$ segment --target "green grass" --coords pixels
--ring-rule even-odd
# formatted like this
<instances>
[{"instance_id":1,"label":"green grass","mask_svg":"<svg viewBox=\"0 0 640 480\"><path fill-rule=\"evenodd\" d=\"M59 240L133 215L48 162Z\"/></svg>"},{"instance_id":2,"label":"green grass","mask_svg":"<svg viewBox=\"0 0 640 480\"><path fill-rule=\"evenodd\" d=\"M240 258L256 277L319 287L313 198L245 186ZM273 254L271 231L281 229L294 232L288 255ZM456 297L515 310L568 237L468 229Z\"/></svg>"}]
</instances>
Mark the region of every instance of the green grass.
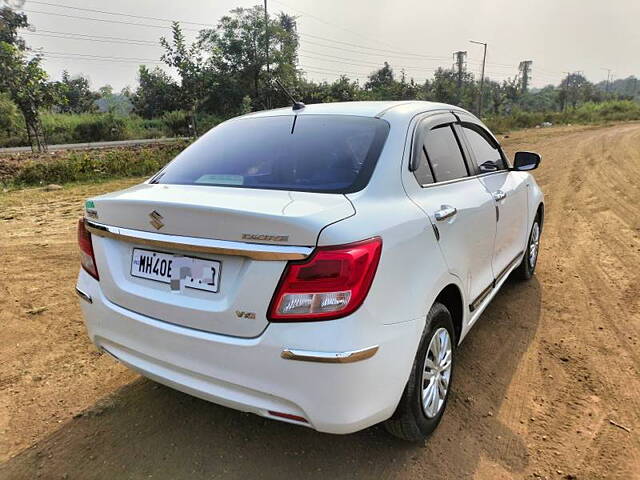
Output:
<instances>
[{"instance_id":1,"label":"green grass","mask_svg":"<svg viewBox=\"0 0 640 480\"><path fill-rule=\"evenodd\" d=\"M189 142L182 141L173 143L131 148L122 148L110 150L68 151L49 159L44 156L36 156L25 161L11 162L14 168L6 169L5 177L0 177L0 182L6 187L19 187L52 184L61 184L77 182L92 182L115 178L146 176L154 174L186 147Z\"/></svg>"},{"instance_id":2,"label":"green grass","mask_svg":"<svg viewBox=\"0 0 640 480\"><path fill-rule=\"evenodd\" d=\"M65 114L57 113L41 113L41 119L47 143L51 145L73 143L88 143L92 142L190 136L189 119L185 111L167 112L162 118L144 119L136 115L122 116L106 113ZM22 121L17 123L19 129L8 136L5 132L0 131L0 147L12 147L28 145L27 135ZM200 135L223 120L213 115L202 114L197 116L198 130Z\"/></svg>"},{"instance_id":3,"label":"green grass","mask_svg":"<svg viewBox=\"0 0 640 480\"><path fill-rule=\"evenodd\" d=\"M640 103L632 101L608 101L600 103L585 103L574 109L568 109L564 112L528 112L520 110L514 110L510 115L488 116L483 120L494 133L500 133L525 128L532 128L544 122L549 122L555 125L562 124L590 124L614 122L640 120Z\"/></svg>"}]
</instances>

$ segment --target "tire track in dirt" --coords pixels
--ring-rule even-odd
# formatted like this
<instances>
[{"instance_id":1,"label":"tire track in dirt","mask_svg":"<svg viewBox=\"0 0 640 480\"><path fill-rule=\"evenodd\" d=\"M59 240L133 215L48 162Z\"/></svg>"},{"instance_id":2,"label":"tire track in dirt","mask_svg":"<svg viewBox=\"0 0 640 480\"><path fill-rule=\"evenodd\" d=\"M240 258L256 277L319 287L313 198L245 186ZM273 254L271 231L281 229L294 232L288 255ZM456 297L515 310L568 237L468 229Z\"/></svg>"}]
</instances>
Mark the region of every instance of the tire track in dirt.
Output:
<instances>
[{"instance_id":1,"label":"tire track in dirt","mask_svg":"<svg viewBox=\"0 0 640 480\"><path fill-rule=\"evenodd\" d=\"M18 270L21 278L0 283L0 321L8 334L0 339L0 458L1 478L59 478L68 473L69 478L214 478L279 478L293 475L308 478L520 478L640 479L640 310L639 305L640 257L640 123L605 127L564 127L516 132L505 141L508 151L531 150L544 154L541 168L534 173L546 194L546 218L536 279L526 284L508 282L478 322L458 352L454 391L444 420L426 446L398 443L377 427L350 436L331 436L227 410L140 379L92 349L85 337L72 289L78 266L75 252L74 221L86 196L119 188L134 181L72 187L56 192L27 190L0 197L0 279ZM24 312L44 303L50 308L35 316ZM610 419L632 429L630 433L611 425Z\"/></svg>"}]
</instances>

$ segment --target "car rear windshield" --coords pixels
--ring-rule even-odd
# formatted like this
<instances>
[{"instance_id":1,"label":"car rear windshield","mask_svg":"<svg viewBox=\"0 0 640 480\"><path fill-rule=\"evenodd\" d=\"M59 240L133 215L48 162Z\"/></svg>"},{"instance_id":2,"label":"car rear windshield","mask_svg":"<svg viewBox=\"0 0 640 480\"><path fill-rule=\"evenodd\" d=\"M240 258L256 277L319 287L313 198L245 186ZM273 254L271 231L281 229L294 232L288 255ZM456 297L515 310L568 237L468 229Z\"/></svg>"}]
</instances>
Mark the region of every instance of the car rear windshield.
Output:
<instances>
[{"instance_id":1,"label":"car rear windshield","mask_svg":"<svg viewBox=\"0 0 640 480\"><path fill-rule=\"evenodd\" d=\"M368 182L388 134L389 126L387 122L377 118L339 115L284 115L280 116L236 119L214 128L180 154L152 179L152 183L227 186L232 187L337 193L351 193L362 189Z\"/></svg>"}]
</instances>

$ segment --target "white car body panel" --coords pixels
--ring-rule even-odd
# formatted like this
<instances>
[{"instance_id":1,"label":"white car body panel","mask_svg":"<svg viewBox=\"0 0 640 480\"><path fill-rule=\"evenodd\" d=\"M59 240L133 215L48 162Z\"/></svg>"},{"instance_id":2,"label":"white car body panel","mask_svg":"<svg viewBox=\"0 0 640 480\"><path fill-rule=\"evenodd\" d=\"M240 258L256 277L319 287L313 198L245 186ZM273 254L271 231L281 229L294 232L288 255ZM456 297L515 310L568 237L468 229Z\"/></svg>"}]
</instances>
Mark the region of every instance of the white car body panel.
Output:
<instances>
[{"instance_id":1,"label":"white car body panel","mask_svg":"<svg viewBox=\"0 0 640 480\"><path fill-rule=\"evenodd\" d=\"M471 176L462 180L420 187L409 168L413 130L423 116L451 112L472 117L467 112L449 105L412 101L408 102L360 102L306 106L298 115L356 115L382 118L389 123L390 131L368 184L362 190L344 195L204 186L146 184L93 199L100 223L133 231L157 233L147 217L152 210L162 211L162 237L179 243L181 238L216 240L251 249L244 233L274 236L255 243L255 248L292 249L342 245L374 237L382 238L382 256L363 306L344 318L312 322L272 323L267 319L267 309L287 260L263 260L240 254L200 253L195 256L223 262L219 294L189 288L177 293L165 284L129 275L132 248L149 248L142 242L92 235L100 281L81 270L77 285L89 335L94 344L146 376L177 389L222 405L332 433L351 433L389 418L397 407L412 367L428 311L444 289L453 289L460 296L460 316L455 327L459 344L518 263L526 246L529 229L543 201L542 193L529 173L510 171ZM352 363L320 363L282 358L282 351L289 349L333 355L376 347L371 357ZM459 213L444 221L437 221L434 211L450 203ZM292 115L290 108L249 114L253 117ZM492 194L501 188L510 194L497 206ZM303 417L307 422L273 416L272 411ZM174 248L168 252L186 255L195 254ZM496 205L500 218L496 223Z\"/></svg>"},{"instance_id":2,"label":"white car body panel","mask_svg":"<svg viewBox=\"0 0 640 480\"><path fill-rule=\"evenodd\" d=\"M238 241L246 234L268 234L277 237L286 234L286 243L262 238L261 243L284 243L303 246L316 246L319 231L326 225L355 214L353 207L343 195L275 190L242 189L201 185L163 185L141 184L125 190L94 198L95 207L100 213L100 223L145 231L157 231L149 221L149 213L154 210L163 211L163 226L161 232L167 234L183 235L188 231L188 236Z\"/></svg>"}]
</instances>

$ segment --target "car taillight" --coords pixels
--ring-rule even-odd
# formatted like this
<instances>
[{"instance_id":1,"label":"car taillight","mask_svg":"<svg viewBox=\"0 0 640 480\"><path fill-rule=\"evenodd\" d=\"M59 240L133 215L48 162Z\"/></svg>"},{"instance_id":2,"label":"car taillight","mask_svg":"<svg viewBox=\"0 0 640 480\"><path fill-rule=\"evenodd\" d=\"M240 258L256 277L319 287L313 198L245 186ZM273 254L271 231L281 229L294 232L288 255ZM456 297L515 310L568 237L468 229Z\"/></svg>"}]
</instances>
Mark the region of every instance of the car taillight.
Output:
<instances>
[{"instance_id":1,"label":"car taillight","mask_svg":"<svg viewBox=\"0 0 640 480\"><path fill-rule=\"evenodd\" d=\"M287 266L271 303L268 315L269 320L275 322L328 320L343 317L355 311L363 302L373 281L380 257L383 241L377 237L356 243L332 247L319 247L310 258L302 262L290 262Z\"/></svg>"},{"instance_id":2,"label":"car taillight","mask_svg":"<svg viewBox=\"0 0 640 480\"><path fill-rule=\"evenodd\" d=\"M86 229L85 218L80 218L78 224L77 234L79 249L80 249L81 263L82 267L92 276L99 281L99 277L96 265L92 244L92 240L90 232Z\"/></svg>"}]
</instances>

